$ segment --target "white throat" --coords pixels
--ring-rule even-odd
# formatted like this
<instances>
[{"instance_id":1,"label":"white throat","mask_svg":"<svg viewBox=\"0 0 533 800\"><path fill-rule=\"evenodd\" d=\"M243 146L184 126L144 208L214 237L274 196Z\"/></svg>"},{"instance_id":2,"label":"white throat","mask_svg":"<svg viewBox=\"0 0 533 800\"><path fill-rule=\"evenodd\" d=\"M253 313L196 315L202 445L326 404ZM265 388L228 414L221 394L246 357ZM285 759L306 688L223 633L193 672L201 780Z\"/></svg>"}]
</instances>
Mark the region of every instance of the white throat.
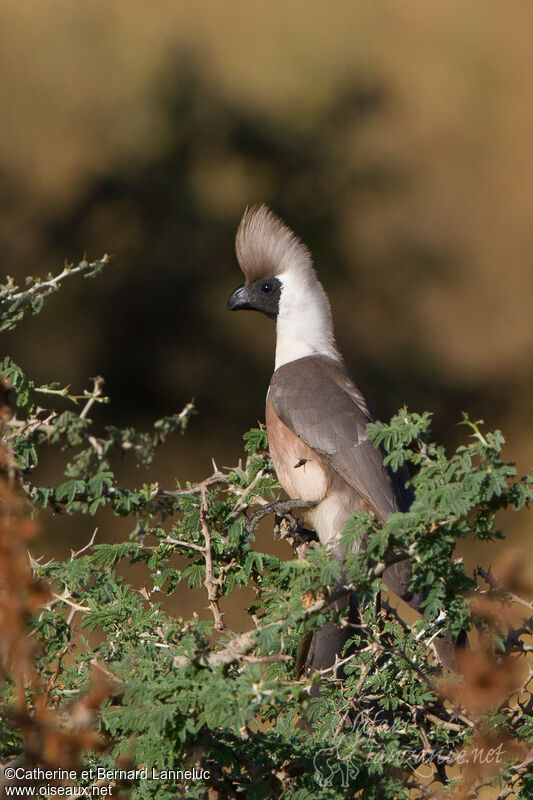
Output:
<instances>
[{"instance_id":1,"label":"white throat","mask_svg":"<svg viewBox=\"0 0 533 800\"><path fill-rule=\"evenodd\" d=\"M282 285L277 322L277 331L275 369L291 361L310 355L323 355L341 361L335 342L329 302L321 285L312 273L304 276L301 272L293 272L290 270L278 276Z\"/></svg>"}]
</instances>

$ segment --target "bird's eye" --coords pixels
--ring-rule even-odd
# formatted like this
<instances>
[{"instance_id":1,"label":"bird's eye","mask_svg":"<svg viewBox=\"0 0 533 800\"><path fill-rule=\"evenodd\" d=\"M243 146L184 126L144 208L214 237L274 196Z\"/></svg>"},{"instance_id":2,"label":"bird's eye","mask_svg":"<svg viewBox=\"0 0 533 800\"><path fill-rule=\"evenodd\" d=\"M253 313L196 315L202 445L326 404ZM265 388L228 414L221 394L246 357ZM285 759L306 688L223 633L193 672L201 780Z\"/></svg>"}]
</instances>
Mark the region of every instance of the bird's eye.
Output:
<instances>
[{"instance_id":1,"label":"bird's eye","mask_svg":"<svg viewBox=\"0 0 533 800\"><path fill-rule=\"evenodd\" d=\"M264 283L263 283L261 287L261 291L264 293L268 294L268 293L272 292L274 287L272 282L268 281Z\"/></svg>"}]
</instances>

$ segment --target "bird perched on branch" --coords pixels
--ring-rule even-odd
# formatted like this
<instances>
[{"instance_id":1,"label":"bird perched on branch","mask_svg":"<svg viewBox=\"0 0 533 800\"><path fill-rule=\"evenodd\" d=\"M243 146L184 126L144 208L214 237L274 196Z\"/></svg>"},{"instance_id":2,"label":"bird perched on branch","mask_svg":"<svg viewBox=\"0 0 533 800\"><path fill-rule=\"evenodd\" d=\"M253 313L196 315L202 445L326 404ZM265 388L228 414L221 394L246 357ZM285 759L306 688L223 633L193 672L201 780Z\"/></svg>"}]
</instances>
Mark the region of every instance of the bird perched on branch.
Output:
<instances>
[{"instance_id":1,"label":"bird perched on branch","mask_svg":"<svg viewBox=\"0 0 533 800\"><path fill-rule=\"evenodd\" d=\"M252 309L263 313L275 320L277 329L275 365L266 400L266 422L270 451L279 481L289 496L316 504L302 512L305 522L312 527L333 558L343 560L340 540L347 518L364 507L383 521L393 512L408 510L411 498L404 485L406 474L392 474L383 464L383 453L367 438L366 427L373 417L365 397L349 375L335 342L330 305L326 294L316 275L309 250L290 229L264 204L246 210L236 234L236 254L246 282L230 295L227 306L229 310ZM333 666L341 654L349 634L349 628L327 623L313 637L306 655L307 667L317 670ZM411 569L408 560L389 566L382 577L388 587L418 611L423 597L410 593ZM439 654L445 666L453 666L453 647L448 637L438 643ZM342 601L349 606L348 620L357 621L357 607L353 597Z\"/></svg>"}]
</instances>

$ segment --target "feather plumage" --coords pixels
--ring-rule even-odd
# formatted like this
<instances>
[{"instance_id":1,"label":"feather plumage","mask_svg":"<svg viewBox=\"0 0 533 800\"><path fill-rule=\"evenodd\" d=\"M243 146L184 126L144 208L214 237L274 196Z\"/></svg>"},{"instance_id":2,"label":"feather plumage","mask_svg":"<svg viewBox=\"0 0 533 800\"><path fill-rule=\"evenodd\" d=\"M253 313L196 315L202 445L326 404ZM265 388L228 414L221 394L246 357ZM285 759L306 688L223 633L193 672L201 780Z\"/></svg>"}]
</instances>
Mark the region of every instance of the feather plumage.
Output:
<instances>
[{"instance_id":1,"label":"feather plumage","mask_svg":"<svg viewBox=\"0 0 533 800\"><path fill-rule=\"evenodd\" d=\"M311 254L307 248L288 226L266 206L262 204L247 208L240 223L236 236L236 252L238 261L246 280L246 285L260 279L281 275L290 269L314 274Z\"/></svg>"}]
</instances>

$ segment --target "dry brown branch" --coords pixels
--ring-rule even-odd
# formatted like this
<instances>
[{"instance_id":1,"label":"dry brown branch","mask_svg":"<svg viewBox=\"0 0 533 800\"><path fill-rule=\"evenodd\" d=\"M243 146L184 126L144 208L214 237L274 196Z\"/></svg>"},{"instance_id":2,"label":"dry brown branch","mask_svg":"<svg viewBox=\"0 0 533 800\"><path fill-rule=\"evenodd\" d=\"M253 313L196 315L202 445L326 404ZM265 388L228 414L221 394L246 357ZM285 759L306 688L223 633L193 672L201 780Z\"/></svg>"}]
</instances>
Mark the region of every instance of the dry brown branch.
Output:
<instances>
[{"instance_id":1,"label":"dry brown branch","mask_svg":"<svg viewBox=\"0 0 533 800\"><path fill-rule=\"evenodd\" d=\"M241 634L232 639L222 650L212 653L208 656L199 656L199 660L208 666L215 667L241 660L243 656L247 656L252 652L256 645L255 631ZM173 662L175 667L185 667L190 661L190 657L178 655L174 658Z\"/></svg>"},{"instance_id":2,"label":"dry brown branch","mask_svg":"<svg viewBox=\"0 0 533 800\"><path fill-rule=\"evenodd\" d=\"M486 570L479 566L476 569L476 573L478 574L489 584L491 592L495 593L501 597L507 595L512 601L533 611L533 602L528 601L523 598L507 587L494 576L490 569Z\"/></svg>"},{"instance_id":3,"label":"dry brown branch","mask_svg":"<svg viewBox=\"0 0 533 800\"><path fill-rule=\"evenodd\" d=\"M220 610L219 602L221 591L221 581L214 578L211 545L211 533L208 521L209 515L206 492L205 486L202 491L202 502L200 510L200 519L205 542L205 547L203 548L206 570L204 584L207 590L210 609L213 615L216 629L222 631L226 629L224 618L224 613Z\"/></svg>"},{"instance_id":4,"label":"dry brown branch","mask_svg":"<svg viewBox=\"0 0 533 800\"><path fill-rule=\"evenodd\" d=\"M103 390L104 380L99 376L92 379L94 384L93 390L84 407L78 416L81 418L86 418L91 408L98 399L103 397Z\"/></svg>"}]
</instances>

